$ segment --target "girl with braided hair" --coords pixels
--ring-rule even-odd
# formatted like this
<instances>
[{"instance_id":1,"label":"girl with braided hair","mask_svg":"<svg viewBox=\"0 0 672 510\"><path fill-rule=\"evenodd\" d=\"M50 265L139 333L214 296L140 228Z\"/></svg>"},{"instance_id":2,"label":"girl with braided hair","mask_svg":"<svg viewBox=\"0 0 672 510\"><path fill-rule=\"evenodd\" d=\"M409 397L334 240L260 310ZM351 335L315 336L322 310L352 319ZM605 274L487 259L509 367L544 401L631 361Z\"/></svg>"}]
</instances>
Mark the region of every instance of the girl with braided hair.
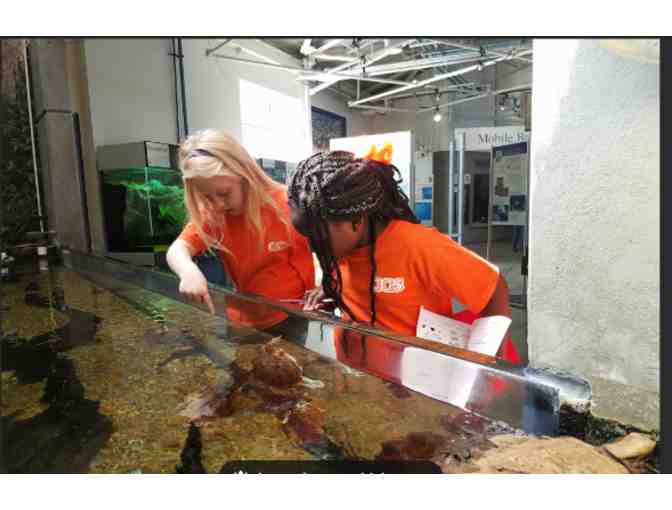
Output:
<instances>
[{"instance_id":1,"label":"girl with braided hair","mask_svg":"<svg viewBox=\"0 0 672 510\"><path fill-rule=\"evenodd\" d=\"M216 130L206 130L188 137L180 146L180 168L182 172L189 221L177 240L172 243L167 254L167 262L180 279L179 291L194 300L207 305L213 314L215 310L208 291L207 281L191 258L210 249L217 253L238 291L278 299L300 299L315 286L314 264L307 240L296 232L291 224L286 187L274 181L263 172L243 147L227 134ZM262 329L274 327L286 319L287 315L280 311L230 298L227 302L227 318Z\"/></svg>"},{"instance_id":2,"label":"girl with braided hair","mask_svg":"<svg viewBox=\"0 0 672 510\"><path fill-rule=\"evenodd\" d=\"M322 299L330 297L349 319L403 335L415 336L420 307L445 316L453 316L452 299L456 299L466 307L469 322L480 316L501 315L510 317L507 285L498 268L435 229L422 226L410 208L408 198L399 187L399 170L391 164L392 147L387 143L379 153L373 148L367 156L359 159L349 152L339 151L317 153L299 164L289 180L289 201L294 227L308 238L323 270L322 287L309 295L305 308L309 310L319 307ZM508 334L504 354L514 352L508 358L518 359Z\"/></svg>"}]
</instances>

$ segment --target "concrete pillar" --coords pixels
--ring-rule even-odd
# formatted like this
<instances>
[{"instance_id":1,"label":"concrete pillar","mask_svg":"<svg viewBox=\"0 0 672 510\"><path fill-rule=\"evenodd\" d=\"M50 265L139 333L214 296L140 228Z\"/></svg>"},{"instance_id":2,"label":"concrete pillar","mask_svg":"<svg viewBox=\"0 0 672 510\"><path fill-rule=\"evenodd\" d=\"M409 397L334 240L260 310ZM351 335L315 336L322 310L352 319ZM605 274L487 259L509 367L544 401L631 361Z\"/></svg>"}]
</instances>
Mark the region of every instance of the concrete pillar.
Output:
<instances>
[{"instance_id":1,"label":"concrete pillar","mask_svg":"<svg viewBox=\"0 0 672 510\"><path fill-rule=\"evenodd\" d=\"M660 137L658 40L534 40L531 160L529 294L529 354L531 366L549 366L569 371L588 379L593 388L595 415L644 428L659 428L659 371L660 221L659 217Z\"/></svg>"},{"instance_id":2,"label":"concrete pillar","mask_svg":"<svg viewBox=\"0 0 672 510\"><path fill-rule=\"evenodd\" d=\"M34 106L36 129L39 142L40 169L49 228L56 231L56 240L58 244L82 251L88 251L88 222L82 190L83 185L80 174L79 155L75 142L75 134L66 69L65 44L63 40L47 39L34 39L31 43L32 86L34 91L35 101Z\"/></svg>"},{"instance_id":3,"label":"concrete pillar","mask_svg":"<svg viewBox=\"0 0 672 510\"><path fill-rule=\"evenodd\" d=\"M65 40L65 58L71 110L79 115L81 141L81 153L84 170L84 176L92 252L102 255L106 253L106 240L104 228L101 193L100 195L101 184L97 168L91 116L89 91L84 44L84 40Z\"/></svg>"}]
</instances>

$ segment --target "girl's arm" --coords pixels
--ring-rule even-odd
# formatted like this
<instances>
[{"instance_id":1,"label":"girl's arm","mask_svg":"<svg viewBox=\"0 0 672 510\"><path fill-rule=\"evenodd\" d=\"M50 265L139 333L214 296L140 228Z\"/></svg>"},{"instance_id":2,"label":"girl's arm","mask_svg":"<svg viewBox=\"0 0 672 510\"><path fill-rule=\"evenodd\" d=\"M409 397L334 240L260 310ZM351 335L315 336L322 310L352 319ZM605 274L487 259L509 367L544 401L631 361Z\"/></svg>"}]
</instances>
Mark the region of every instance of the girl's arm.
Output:
<instances>
[{"instance_id":1,"label":"girl's arm","mask_svg":"<svg viewBox=\"0 0 672 510\"><path fill-rule=\"evenodd\" d=\"M499 315L511 318L511 310L509 304L509 295L508 286L504 277L500 274L496 287L490 300L480 314L483 317ZM511 325L509 325L502 344L511 341Z\"/></svg>"},{"instance_id":2,"label":"girl's arm","mask_svg":"<svg viewBox=\"0 0 672 510\"><path fill-rule=\"evenodd\" d=\"M184 294L194 301L207 305L210 312L214 314L215 312L213 303L209 294L207 281L198 267L192 260L193 256L196 254L196 250L183 240L178 238L172 243L167 252L166 259L169 266L180 279L179 289L180 293Z\"/></svg>"},{"instance_id":3,"label":"girl's arm","mask_svg":"<svg viewBox=\"0 0 672 510\"><path fill-rule=\"evenodd\" d=\"M487 316L502 315L511 318L511 310L509 304L509 297L508 286L504 278L500 273L496 287L490 300L481 312L481 316Z\"/></svg>"}]
</instances>

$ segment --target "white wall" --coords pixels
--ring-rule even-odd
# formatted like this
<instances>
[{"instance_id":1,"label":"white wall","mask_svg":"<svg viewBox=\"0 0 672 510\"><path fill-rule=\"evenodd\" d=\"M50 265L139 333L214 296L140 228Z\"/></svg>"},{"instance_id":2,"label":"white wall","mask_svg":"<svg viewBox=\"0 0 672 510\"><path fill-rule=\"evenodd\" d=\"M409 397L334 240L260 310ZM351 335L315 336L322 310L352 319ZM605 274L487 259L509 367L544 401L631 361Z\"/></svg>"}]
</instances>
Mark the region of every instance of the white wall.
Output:
<instances>
[{"instance_id":1,"label":"white wall","mask_svg":"<svg viewBox=\"0 0 672 510\"><path fill-rule=\"evenodd\" d=\"M85 39L85 48L94 142L96 146L145 140L176 143L175 89L170 39ZM205 56L205 51L217 45L221 39L183 39L185 82L189 128L190 132L211 127L223 128L238 139L242 139L240 95L240 79L245 80L297 99L306 105L311 103L320 108L346 117L347 136L365 134L368 126L366 117L348 108L345 101L329 92L321 92L312 97L307 96L304 84L296 80L293 74L284 71L248 65ZM260 55L283 65L300 67L299 61L260 40L249 39L236 41ZM225 47L216 53L252 60L261 60L258 56ZM308 142L309 130L309 115L304 106L303 118L298 120ZM310 154L310 143L306 143L306 154Z\"/></svg>"},{"instance_id":2,"label":"white wall","mask_svg":"<svg viewBox=\"0 0 672 510\"><path fill-rule=\"evenodd\" d=\"M638 426L657 428L659 416L659 251L660 247L659 186L659 66L608 50L602 40L534 40L534 64L533 125L531 174L529 297L529 363L565 369L587 378L594 388L594 413Z\"/></svg>"},{"instance_id":3,"label":"white wall","mask_svg":"<svg viewBox=\"0 0 672 510\"><path fill-rule=\"evenodd\" d=\"M301 119L287 119L301 125L305 139L305 156L310 155L311 149L309 122L311 104L323 109L346 117L346 127L348 136L362 134L366 126L365 119L357 112L350 111L344 101L328 92L319 93L314 96L308 96L305 82L297 81L294 74L285 71L239 63L205 56L206 49L214 47L220 41L216 39L195 39L184 41L186 86L189 111L189 127L191 131L215 126L226 130L243 142L241 112L240 80L244 80L300 100L304 108ZM244 52L239 52L226 46L216 53L239 58L257 60L266 57L278 64L293 67L301 67L301 63L289 55L259 40L236 40L244 47L257 53L257 56Z\"/></svg>"},{"instance_id":4,"label":"white wall","mask_svg":"<svg viewBox=\"0 0 672 510\"><path fill-rule=\"evenodd\" d=\"M303 84L295 80L292 74L284 71L205 56L206 50L214 47L223 40L217 39L184 39L183 44L186 93L187 99L189 132L209 128L218 128L226 131L242 142L242 132L240 90L240 80L248 81L300 100L304 101L305 89ZM236 40L249 49L267 57L280 65L297 66L297 62L287 54L257 40ZM249 60L261 60L261 58L245 52L239 52L227 45L216 52L219 54Z\"/></svg>"},{"instance_id":5,"label":"white wall","mask_svg":"<svg viewBox=\"0 0 672 510\"><path fill-rule=\"evenodd\" d=\"M146 140L170 143L176 143L176 121L173 67L169 39L87 39L84 41L94 142L96 146Z\"/></svg>"}]
</instances>

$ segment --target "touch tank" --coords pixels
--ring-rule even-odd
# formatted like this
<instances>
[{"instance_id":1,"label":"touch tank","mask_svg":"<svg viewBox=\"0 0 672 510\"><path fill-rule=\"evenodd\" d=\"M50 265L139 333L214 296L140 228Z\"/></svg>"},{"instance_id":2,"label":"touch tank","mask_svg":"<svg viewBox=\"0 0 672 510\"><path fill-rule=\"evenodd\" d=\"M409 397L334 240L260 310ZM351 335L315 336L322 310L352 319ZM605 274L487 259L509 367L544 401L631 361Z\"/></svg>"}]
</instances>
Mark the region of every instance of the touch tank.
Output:
<instances>
[{"instance_id":1,"label":"touch tank","mask_svg":"<svg viewBox=\"0 0 672 510\"><path fill-rule=\"evenodd\" d=\"M232 472L248 461L368 462L405 461L400 470L438 472L448 451L460 453L487 442L487 435L506 426L485 421L448 404L407 389L398 383L363 372L356 349L349 354L333 351L335 341L328 324L312 321L302 333L297 330L274 334L258 331L166 297L176 285L170 276L93 258L77 270L59 268L25 275L6 287L3 300L9 313L3 317L2 397L3 471L14 473L175 473ZM138 277L152 290L130 283Z\"/></svg>"},{"instance_id":2,"label":"touch tank","mask_svg":"<svg viewBox=\"0 0 672 510\"><path fill-rule=\"evenodd\" d=\"M185 473L278 472L459 472L461 466L497 447L494 436L523 438L530 418L539 423L542 414L557 416L557 408L544 405L556 401L547 389L577 397L581 392L562 388L551 376L545 385L527 375L526 371L453 352L454 356L425 350L418 339L395 340L360 328L343 330L340 321L317 314L299 313L307 319L283 331L268 333L240 325L219 314L229 299L245 297L224 289L212 289L218 316L181 301L172 275L73 252L63 256L66 267L24 273L0 289L2 347L0 417L2 432L1 473ZM402 354L400 367L376 355L377 347L385 345ZM470 397L458 405L461 388L469 373L478 376ZM410 356L412 372L405 371L407 355L423 351L425 356ZM504 392L479 392L479 383ZM258 297L245 296L249 302L271 303Z\"/></svg>"}]
</instances>

